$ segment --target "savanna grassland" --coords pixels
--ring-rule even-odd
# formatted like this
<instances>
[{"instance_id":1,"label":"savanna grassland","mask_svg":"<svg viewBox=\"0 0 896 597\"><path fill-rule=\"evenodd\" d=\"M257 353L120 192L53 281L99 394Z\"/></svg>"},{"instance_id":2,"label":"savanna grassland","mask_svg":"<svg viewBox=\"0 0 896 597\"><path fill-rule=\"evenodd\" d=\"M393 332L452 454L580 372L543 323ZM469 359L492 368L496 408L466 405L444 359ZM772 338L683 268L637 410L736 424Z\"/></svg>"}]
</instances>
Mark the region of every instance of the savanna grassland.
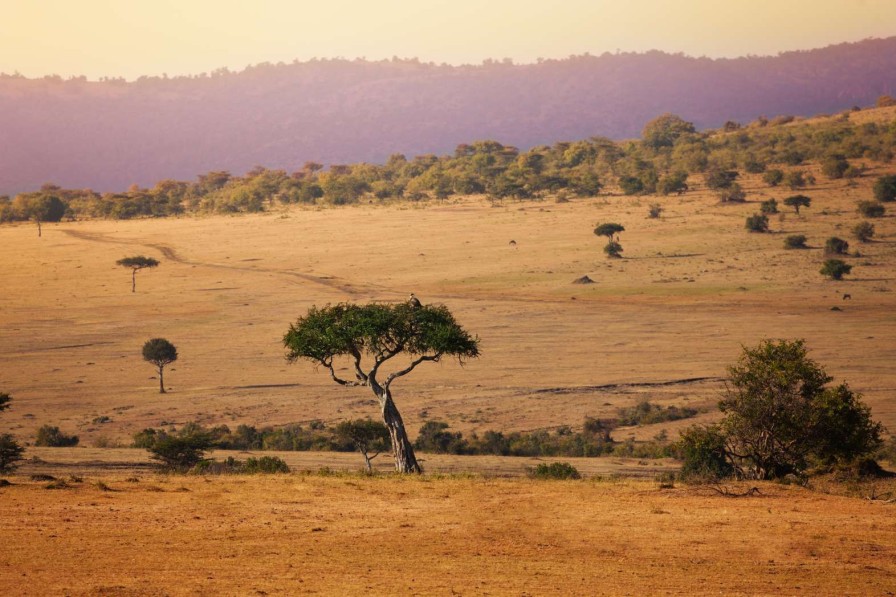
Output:
<instances>
[{"instance_id":1,"label":"savanna grassland","mask_svg":"<svg viewBox=\"0 0 896 597\"><path fill-rule=\"evenodd\" d=\"M585 417L607 417L642 400L701 409L696 419L615 430L615 439L645 439L714 417L727 366L761 338L805 338L812 358L863 395L875 418L896 430L896 298L896 221L891 213L876 219L872 242L860 243L849 234L875 179L896 169L870 161L860 178L831 180L810 163L817 182L800 191L813 201L798 214L780 204L767 233L748 233L743 222L765 200L795 193L764 184L760 174L741 174L746 203L723 203L695 177L690 191L680 196L624 196L611 188L594 199L489 202L482 197L341 207L282 206L260 214L115 221L93 220L43 224L42 237L27 223L1 227L0 388L15 397L1 424L25 442L45 423L79 435L83 446L127 446L137 430L188 423L274 425L377 416L369 390L341 388L309 364L286 365L281 339L289 324L313 305L350 301L404 301L412 291L424 302L444 303L481 342L482 357L461 365L448 361L419 368L392 388L411 435L426 420L438 419L465 433L581 426ZM666 471L671 463L602 460L576 461L586 481L548 482L490 476L520 474L532 459L423 457L430 472L487 473L483 476L365 477L345 474L218 477L160 476L145 467L145 450L80 448L29 450L13 485L0 489L3 552L0 556L0 588L9 594L398 594L697 594L885 594L896 589L896 525L891 504L765 483L757 496L734 499L687 485L663 489L653 480L616 479L613 472ZM159 394L154 369L141 359L140 348L151 337L166 337L181 355L164 373L168 394ZM837 283L820 275L825 240L833 235L849 240L852 273ZM294 469L359 469L357 454L287 456ZM592 229L600 222L620 222L623 259L606 259ZM129 272L114 262L138 253L160 260L160 267L139 272L133 294ZM57 492L28 475L48 471L71 479ZM809 249L783 250L785 236L805 234ZM647 218L652 202L665 208L659 218ZM586 274L594 284L572 284Z\"/></svg>"}]
</instances>

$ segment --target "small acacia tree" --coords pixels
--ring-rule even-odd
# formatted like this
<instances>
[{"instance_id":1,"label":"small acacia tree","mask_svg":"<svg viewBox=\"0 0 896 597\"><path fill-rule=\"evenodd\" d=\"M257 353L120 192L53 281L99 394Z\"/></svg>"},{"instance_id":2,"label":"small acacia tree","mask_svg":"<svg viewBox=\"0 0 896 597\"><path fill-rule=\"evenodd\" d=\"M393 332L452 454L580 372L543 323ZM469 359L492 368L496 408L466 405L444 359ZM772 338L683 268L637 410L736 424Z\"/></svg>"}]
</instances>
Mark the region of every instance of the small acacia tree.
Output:
<instances>
[{"instance_id":1,"label":"small acacia tree","mask_svg":"<svg viewBox=\"0 0 896 597\"><path fill-rule=\"evenodd\" d=\"M364 458L367 474L373 473L372 460L382 452L388 450L390 438L389 431L383 423L367 419L360 419L340 422L334 430L336 437L343 441L351 442ZM371 457L370 452L375 452Z\"/></svg>"},{"instance_id":2,"label":"small acacia tree","mask_svg":"<svg viewBox=\"0 0 896 597\"><path fill-rule=\"evenodd\" d=\"M626 229L621 225L617 223L604 223L598 225L593 231L595 235L607 237L610 242L616 240L618 243L618 234Z\"/></svg>"},{"instance_id":3,"label":"small acacia tree","mask_svg":"<svg viewBox=\"0 0 896 597\"><path fill-rule=\"evenodd\" d=\"M141 352L144 360L151 363L157 367L159 376L160 393L166 393L163 380L163 371L165 366L177 360L178 356L177 351L175 346L167 340L163 338L154 338L145 342Z\"/></svg>"},{"instance_id":4,"label":"small acacia tree","mask_svg":"<svg viewBox=\"0 0 896 597\"><path fill-rule=\"evenodd\" d=\"M115 262L118 265L132 269L132 292L135 292L136 282L136 272L145 268L156 268L159 264L158 260L150 257L140 256L134 256L121 259Z\"/></svg>"},{"instance_id":5,"label":"small acacia tree","mask_svg":"<svg viewBox=\"0 0 896 597\"><path fill-rule=\"evenodd\" d=\"M446 306L440 305L378 304L359 305L345 303L321 308L313 307L290 327L283 339L289 363L303 358L326 368L335 383L351 387L369 386L378 400L384 423L388 429L397 471L403 473L423 472L415 456L401 417L392 397L392 384L424 362L438 362L444 357L455 357L459 360L479 357L479 341L460 326ZM337 374L336 359L348 359L354 374L354 380L344 379ZM385 365L401 354L406 360L390 373L382 371Z\"/></svg>"},{"instance_id":6,"label":"small acacia tree","mask_svg":"<svg viewBox=\"0 0 896 597\"><path fill-rule=\"evenodd\" d=\"M802 195L795 195L787 197L783 201L784 205L794 208L796 214L799 215L801 207L809 207L811 204L811 200L808 196Z\"/></svg>"}]
</instances>

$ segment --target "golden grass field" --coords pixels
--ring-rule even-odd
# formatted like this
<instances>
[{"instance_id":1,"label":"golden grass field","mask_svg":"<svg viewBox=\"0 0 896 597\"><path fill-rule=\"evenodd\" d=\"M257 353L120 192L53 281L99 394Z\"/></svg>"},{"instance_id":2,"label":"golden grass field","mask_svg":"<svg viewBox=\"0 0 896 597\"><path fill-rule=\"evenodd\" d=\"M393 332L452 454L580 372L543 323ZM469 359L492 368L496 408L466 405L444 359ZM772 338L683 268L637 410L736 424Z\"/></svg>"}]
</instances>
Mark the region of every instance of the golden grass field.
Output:
<instances>
[{"instance_id":1,"label":"golden grass field","mask_svg":"<svg viewBox=\"0 0 896 597\"><path fill-rule=\"evenodd\" d=\"M0 493L0 594L477 594L891 594L896 591L896 526L893 505L768 484L753 498L730 499L696 488L659 489L650 476L673 465L605 460L576 462L589 481L543 482L489 476L522 474L531 459L423 457L429 472L487 472L487 477L398 479L388 476L164 477L141 468L145 451L91 448L96 445L128 445L132 434L146 427L186 423L271 425L378 415L369 390L340 388L309 364L286 365L281 339L289 324L314 305L347 301L401 301L412 291L423 301L444 303L481 342L481 359L422 366L392 388L412 437L426 418L444 420L463 433L581 425L584 416L608 416L641 400L705 408L698 421L712 420L726 366L762 338L805 338L812 357L864 396L876 419L896 431L896 217L877 218L875 241L860 245L849 233L876 176L895 171L872 164L856 186L817 175L810 208L773 217L771 234L747 234L743 223L763 199L794 194L743 176L748 204L722 205L701 187L680 197L624 197L491 204L481 198L435 203L276 210L256 216L46 223L40 239L33 224L0 227L0 390L13 396L12 408L0 416L1 429L28 443L44 423L81 436L82 448L27 451L25 466ZM159 336L172 340L181 356L164 375L170 393L160 395L153 368L140 358L144 340ZM820 276L823 242L834 234L850 241L852 275L836 283ZM296 469L359 469L361 457L349 454L286 454ZM610 220L624 225L624 259L605 259L593 226ZM130 273L114 261L137 254L156 257L162 265L137 274L137 293L130 293ZM67 490L51 491L27 475L39 471L85 476ZM648 439L665 429L673 435L694 420L616 431L616 439ZM811 250L784 251L782 241L787 234L807 234ZM666 208L660 219L647 219L647 206L656 201ZM642 470L648 480L617 480ZM585 274L596 284L571 284Z\"/></svg>"}]
</instances>

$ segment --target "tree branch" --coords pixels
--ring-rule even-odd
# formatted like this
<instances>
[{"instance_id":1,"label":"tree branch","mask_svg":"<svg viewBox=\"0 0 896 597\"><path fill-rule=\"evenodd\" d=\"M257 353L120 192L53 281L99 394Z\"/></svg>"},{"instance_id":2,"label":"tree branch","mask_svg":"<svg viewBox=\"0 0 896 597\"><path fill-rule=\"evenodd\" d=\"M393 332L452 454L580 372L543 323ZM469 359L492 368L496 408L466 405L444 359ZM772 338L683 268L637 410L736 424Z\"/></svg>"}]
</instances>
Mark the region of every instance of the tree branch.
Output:
<instances>
[{"instance_id":1,"label":"tree branch","mask_svg":"<svg viewBox=\"0 0 896 597\"><path fill-rule=\"evenodd\" d=\"M332 360L326 361L322 359L321 364L325 366L329 369L331 377L337 384L349 387L357 387L366 385L366 378L364 382L358 381L350 381L344 380L338 377L335 373L333 365Z\"/></svg>"},{"instance_id":2,"label":"tree branch","mask_svg":"<svg viewBox=\"0 0 896 597\"><path fill-rule=\"evenodd\" d=\"M438 353L432 356L428 355L424 355L413 361L412 361L410 365L404 369L394 372L388 376L383 385L384 388L388 389L391 383L397 378L408 374L420 364L426 361L438 362L442 355L442 353Z\"/></svg>"}]
</instances>

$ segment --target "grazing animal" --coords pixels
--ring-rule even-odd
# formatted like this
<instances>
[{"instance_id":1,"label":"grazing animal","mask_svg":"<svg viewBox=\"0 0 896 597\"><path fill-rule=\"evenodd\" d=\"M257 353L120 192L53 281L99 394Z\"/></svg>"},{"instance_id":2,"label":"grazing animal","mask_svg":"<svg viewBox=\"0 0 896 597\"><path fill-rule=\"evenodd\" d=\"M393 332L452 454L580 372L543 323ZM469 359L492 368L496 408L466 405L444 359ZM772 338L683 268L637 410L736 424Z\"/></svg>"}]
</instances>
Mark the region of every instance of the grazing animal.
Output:
<instances>
[{"instance_id":1,"label":"grazing animal","mask_svg":"<svg viewBox=\"0 0 896 597\"><path fill-rule=\"evenodd\" d=\"M415 293L411 293L409 298L408 303L413 309L417 309L421 307L421 303L418 298L413 294Z\"/></svg>"},{"instance_id":2,"label":"grazing animal","mask_svg":"<svg viewBox=\"0 0 896 597\"><path fill-rule=\"evenodd\" d=\"M842 300L851 300L851 294L847 293L844 293L842 297Z\"/></svg>"}]
</instances>

